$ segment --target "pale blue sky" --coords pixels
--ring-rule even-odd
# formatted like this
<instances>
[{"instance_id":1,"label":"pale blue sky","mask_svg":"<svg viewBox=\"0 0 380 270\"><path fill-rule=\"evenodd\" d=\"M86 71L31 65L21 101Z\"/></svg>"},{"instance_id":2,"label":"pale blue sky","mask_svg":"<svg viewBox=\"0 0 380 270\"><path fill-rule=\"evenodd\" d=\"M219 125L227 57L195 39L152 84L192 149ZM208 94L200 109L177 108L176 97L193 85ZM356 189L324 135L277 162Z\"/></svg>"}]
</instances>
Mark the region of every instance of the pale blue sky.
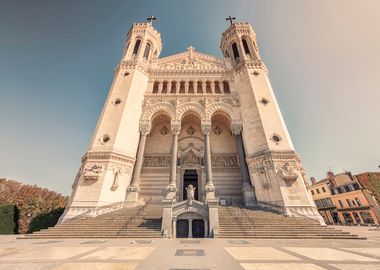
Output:
<instances>
[{"instance_id":1,"label":"pale blue sky","mask_svg":"<svg viewBox=\"0 0 380 270\"><path fill-rule=\"evenodd\" d=\"M269 70L270 79L295 146L302 159L308 176L324 177L330 166L334 172L350 170L354 173L377 170L380 163L380 67L380 28L380 1L319 0L311 1L297 0L235 1L209 0L186 1L182 0L152 1L51 1L0 1L0 177L5 177L53 189L70 195L73 180L80 165L80 158L86 151L113 77L113 70L121 56L127 32L133 22L142 22L153 13L158 19L154 26L161 32L164 47L161 57L184 51L190 44L202 52L220 56L219 45L221 34L228 26L225 16L236 16L238 20L251 22L256 32L261 54Z\"/></svg>"}]
</instances>

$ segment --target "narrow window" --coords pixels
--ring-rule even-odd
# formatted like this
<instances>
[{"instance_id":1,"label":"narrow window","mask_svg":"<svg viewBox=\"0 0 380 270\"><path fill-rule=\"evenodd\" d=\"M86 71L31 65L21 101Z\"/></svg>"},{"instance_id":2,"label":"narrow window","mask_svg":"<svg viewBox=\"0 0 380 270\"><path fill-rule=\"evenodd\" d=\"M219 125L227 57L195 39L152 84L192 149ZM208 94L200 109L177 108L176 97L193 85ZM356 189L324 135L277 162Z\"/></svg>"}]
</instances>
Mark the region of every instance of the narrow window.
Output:
<instances>
[{"instance_id":1,"label":"narrow window","mask_svg":"<svg viewBox=\"0 0 380 270\"><path fill-rule=\"evenodd\" d=\"M311 189L311 194L314 195L314 191L312 190Z\"/></svg>"},{"instance_id":2,"label":"narrow window","mask_svg":"<svg viewBox=\"0 0 380 270\"><path fill-rule=\"evenodd\" d=\"M319 189L317 188L316 190L318 194L320 193Z\"/></svg>"},{"instance_id":3,"label":"narrow window","mask_svg":"<svg viewBox=\"0 0 380 270\"><path fill-rule=\"evenodd\" d=\"M322 191L325 192L326 192L325 188L323 187L322 186Z\"/></svg>"},{"instance_id":4,"label":"narrow window","mask_svg":"<svg viewBox=\"0 0 380 270\"><path fill-rule=\"evenodd\" d=\"M149 43L147 43L145 49L143 58L146 59L148 59L150 51L150 47L151 47Z\"/></svg>"},{"instance_id":5,"label":"narrow window","mask_svg":"<svg viewBox=\"0 0 380 270\"><path fill-rule=\"evenodd\" d=\"M154 82L153 89L152 93L158 93L158 82Z\"/></svg>"},{"instance_id":6,"label":"narrow window","mask_svg":"<svg viewBox=\"0 0 380 270\"><path fill-rule=\"evenodd\" d=\"M223 92L226 93L230 93L229 83L227 81L223 81Z\"/></svg>"},{"instance_id":7,"label":"narrow window","mask_svg":"<svg viewBox=\"0 0 380 270\"><path fill-rule=\"evenodd\" d=\"M138 51L140 46L141 40L137 40L134 47L133 51L133 55L137 55Z\"/></svg>"},{"instance_id":8,"label":"narrow window","mask_svg":"<svg viewBox=\"0 0 380 270\"><path fill-rule=\"evenodd\" d=\"M344 206L341 200L338 200L338 202L340 206L340 208L344 208Z\"/></svg>"},{"instance_id":9,"label":"narrow window","mask_svg":"<svg viewBox=\"0 0 380 270\"><path fill-rule=\"evenodd\" d=\"M250 53L247 41L244 39L242 39L243 46L244 48L245 54L250 55Z\"/></svg>"},{"instance_id":10,"label":"narrow window","mask_svg":"<svg viewBox=\"0 0 380 270\"><path fill-rule=\"evenodd\" d=\"M352 207L351 201L348 199L346 199L346 201L349 207Z\"/></svg>"},{"instance_id":11,"label":"narrow window","mask_svg":"<svg viewBox=\"0 0 380 270\"><path fill-rule=\"evenodd\" d=\"M239 54L237 46L237 44L235 43L232 44L233 55L235 60L238 60L239 58Z\"/></svg>"},{"instance_id":12,"label":"narrow window","mask_svg":"<svg viewBox=\"0 0 380 270\"><path fill-rule=\"evenodd\" d=\"M355 198L355 200L358 206L362 206L362 205L359 198Z\"/></svg>"}]
</instances>

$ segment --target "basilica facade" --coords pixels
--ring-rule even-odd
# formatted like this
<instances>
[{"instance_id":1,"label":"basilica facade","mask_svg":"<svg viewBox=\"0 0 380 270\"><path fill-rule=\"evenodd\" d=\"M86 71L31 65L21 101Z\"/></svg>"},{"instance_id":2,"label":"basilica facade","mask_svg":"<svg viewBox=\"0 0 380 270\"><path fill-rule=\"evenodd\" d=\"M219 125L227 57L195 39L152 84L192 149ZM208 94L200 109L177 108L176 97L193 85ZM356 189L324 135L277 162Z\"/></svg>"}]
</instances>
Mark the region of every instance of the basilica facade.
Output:
<instances>
[{"instance_id":1,"label":"basilica facade","mask_svg":"<svg viewBox=\"0 0 380 270\"><path fill-rule=\"evenodd\" d=\"M249 23L235 22L222 34L220 48L223 54L221 58L199 52L191 46L181 53L161 58L162 43L160 34L150 22L144 23L134 23L128 34L122 58L114 73L114 79L87 153L83 156L81 166L73 185L73 193L60 223L92 211L95 215L127 207L133 208L149 203L162 205L162 235L173 235L175 223L183 218L198 218L204 221L207 235L218 234L218 209L220 205L233 204L248 207L252 206L281 207L288 216L302 215L323 222L305 185L304 173L299 157L295 151L268 78L268 72L260 56L255 33Z\"/></svg>"}]
</instances>

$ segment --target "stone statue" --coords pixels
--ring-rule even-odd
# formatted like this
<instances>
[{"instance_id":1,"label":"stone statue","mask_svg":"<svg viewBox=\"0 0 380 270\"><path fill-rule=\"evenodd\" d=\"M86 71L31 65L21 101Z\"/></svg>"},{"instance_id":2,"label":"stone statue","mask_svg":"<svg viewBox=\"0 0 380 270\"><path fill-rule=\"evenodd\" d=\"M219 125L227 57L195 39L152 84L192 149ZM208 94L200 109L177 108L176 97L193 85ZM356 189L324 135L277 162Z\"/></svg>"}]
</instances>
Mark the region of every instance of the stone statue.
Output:
<instances>
[{"instance_id":1,"label":"stone statue","mask_svg":"<svg viewBox=\"0 0 380 270\"><path fill-rule=\"evenodd\" d=\"M189 186L185 188L187 192L187 200L191 202L191 201L196 199L195 198L194 196L196 188L194 187L192 186L194 185L189 184L191 185L187 185Z\"/></svg>"}]
</instances>

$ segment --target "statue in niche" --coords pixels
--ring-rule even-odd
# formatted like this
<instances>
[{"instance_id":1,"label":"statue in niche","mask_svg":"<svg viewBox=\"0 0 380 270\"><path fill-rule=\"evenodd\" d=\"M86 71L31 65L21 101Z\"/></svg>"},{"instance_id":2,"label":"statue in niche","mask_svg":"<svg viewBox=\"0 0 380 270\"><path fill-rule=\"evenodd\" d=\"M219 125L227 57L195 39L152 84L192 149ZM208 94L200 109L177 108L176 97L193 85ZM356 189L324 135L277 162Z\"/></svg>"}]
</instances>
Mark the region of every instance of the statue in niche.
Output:
<instances>
[{"instance_id":1,"label":"statue in niche","mask_svg":"<svg viewBox=\"0 0 380 270\"><path fill-rule=\"evenodd\" d=\"M185 188L187 193L187 199L189 203L189 205L191 205L193 200L195 200L195 192L196 188L194 187L192 186L194 185L189 184L191 185L187 185L189 186Z\"/></svg>"}]
</instances>

